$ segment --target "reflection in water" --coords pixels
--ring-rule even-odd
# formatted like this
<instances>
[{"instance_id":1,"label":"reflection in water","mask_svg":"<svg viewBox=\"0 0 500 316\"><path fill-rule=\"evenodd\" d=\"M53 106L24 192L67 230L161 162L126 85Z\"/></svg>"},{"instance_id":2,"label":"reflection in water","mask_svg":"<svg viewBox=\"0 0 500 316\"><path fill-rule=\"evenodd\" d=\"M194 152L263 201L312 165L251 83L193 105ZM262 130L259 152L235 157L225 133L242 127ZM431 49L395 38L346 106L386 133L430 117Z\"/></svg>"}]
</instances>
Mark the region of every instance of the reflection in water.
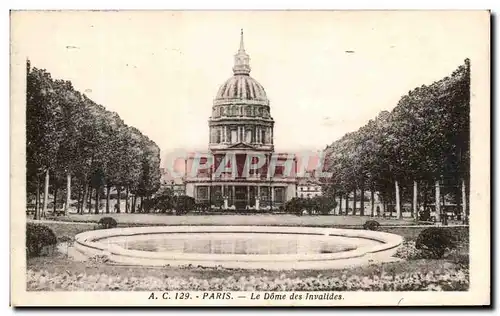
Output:
<instances>
[{"instance_id":1,"label":"reflection in water","mask_svg":"<svg viewBox=\"0 0 500 316\"><path fill-rule=\"evenodd\" d=\"M356 249L359 244L359 240L354 240L351 238L332 236L320 236L280 234L245 233L201 233L179 234L173 233L171 234L126 236L122 237L113 237L109 238L104 241L112 244L116 244L125 249L158 252L184 253L219 254L253 254L257 255L278 254L308 254L331 253L352 250Z\"/></svg>"}]
</instances>

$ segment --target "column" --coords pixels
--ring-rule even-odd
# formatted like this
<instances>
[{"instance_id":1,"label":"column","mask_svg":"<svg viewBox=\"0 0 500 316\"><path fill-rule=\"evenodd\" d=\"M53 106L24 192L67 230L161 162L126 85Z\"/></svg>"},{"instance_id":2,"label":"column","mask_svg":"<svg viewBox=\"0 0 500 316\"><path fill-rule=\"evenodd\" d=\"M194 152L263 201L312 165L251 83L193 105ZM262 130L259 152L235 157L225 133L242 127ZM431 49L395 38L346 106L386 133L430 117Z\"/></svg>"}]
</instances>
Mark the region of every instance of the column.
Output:
<instances>
[{"instance_id":1,"label":"column","mask_svg":"<svg viewBox=\"0 0 500 316\"><path fill-rule=\"evenodd\" d=\"M222 191L223 201L224 205L223 203L223 208L226 209L228 208L228 202L227 189L225 185L222 185Z\"/></svg>"},{"instance_id":2,"label":"column","mask_svg":"<svg viewBox=\"0 0 500 316\"><path fill-rule=\"evenodd\" d=\"M246 142L245 126L243 126L242 129L242 142Z\"/></svg>"}]
</instances>

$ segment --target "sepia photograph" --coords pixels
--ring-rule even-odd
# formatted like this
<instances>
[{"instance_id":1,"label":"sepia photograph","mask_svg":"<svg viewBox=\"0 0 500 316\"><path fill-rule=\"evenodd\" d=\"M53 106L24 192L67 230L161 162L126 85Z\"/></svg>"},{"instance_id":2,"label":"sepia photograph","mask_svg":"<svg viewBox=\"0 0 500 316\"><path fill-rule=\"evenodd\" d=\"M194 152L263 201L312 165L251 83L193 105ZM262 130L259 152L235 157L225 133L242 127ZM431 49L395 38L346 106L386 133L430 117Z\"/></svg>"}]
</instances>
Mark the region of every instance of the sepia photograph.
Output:
<instances>
[{"instance_id":1,"label":"sepia photograph","mask_svg":"<svg viewBox=\"0 0 500 316\"><path fill-rule=\"evenodd\" d=\"M110 11L11 11L11 305L20 306L309 306L490 305L490 11Z\"/></svg>"}]
</instances>

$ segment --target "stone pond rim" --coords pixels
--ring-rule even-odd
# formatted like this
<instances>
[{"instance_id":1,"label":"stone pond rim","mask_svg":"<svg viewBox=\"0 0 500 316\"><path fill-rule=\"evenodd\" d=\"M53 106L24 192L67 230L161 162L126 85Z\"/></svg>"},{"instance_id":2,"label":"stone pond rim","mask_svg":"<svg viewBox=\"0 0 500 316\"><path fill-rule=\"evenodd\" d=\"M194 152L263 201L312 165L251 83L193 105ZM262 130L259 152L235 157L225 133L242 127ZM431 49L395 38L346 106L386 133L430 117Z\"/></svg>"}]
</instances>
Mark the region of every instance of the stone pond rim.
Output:
<instances>
[{"instance_id":1,"label":"stone pond rim","mask_svg":"<svg viewBox=\"0 0 500 316\"><path fill-rule=\"evenodd\" d=\"M75 236L74 248L87 257L98 255L106 255L113 264L145 266L193 266L234 268L239 269L294 270L313 269L337 269L362 265L392 261L397 259L391 257L403 241L403 237L395 234L376 231L349 229L309 227L267 226L149 226L145 227L133 227L96 230L81 233ZM369 240L376 241L376 245L362 246L352 250L331 253L299 254L268 254L264 255L242 254L219 254L158 252L126 249L117 245L104 242L107 238L159 234L206 233L270 234L272 239L272 234L297 234L303 236L333 236L349 238L353 240Z\"/></svg>"}]
</instances>

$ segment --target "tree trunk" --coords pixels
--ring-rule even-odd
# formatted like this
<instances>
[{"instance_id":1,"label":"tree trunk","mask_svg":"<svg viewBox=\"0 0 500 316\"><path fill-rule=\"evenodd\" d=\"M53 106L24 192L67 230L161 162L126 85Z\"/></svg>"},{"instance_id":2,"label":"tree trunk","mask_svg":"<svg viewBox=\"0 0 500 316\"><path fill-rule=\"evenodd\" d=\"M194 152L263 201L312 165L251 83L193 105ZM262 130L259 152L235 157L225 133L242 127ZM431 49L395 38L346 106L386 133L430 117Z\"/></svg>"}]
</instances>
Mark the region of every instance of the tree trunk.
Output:
<instances>
[{"instance_id":1,"label":"tree trunk","mask_svg":"<svg viewBox=\"0 0 500 316\"><path fill-rule=\"evenodd\" d=\"M465 181L466 180L462 179L461 184L461 190L462 200L461 198L462 206L462 220L465 224L467 221L466 217L467 215L467 211L466 213L467 208L467 204L466 189Z\"/></svg>"},{"instance_id":2,"label":"tree trunk","mask_svg":"<svg viewBox=\"0 0 500 316\"><path fill-rule=\"evenodd\" d=\"M83 186L82 191L83 189L83 194L81 206L81 214L83 215L85 210L87 206L87 202L88 186L86 182L86 180L83 181L85 182L81 185Z\"/></svg>"},{"instance_id":3,"label":"tree trunk","mask_svg":"<svg viewBox=\"0 0 500 316\"><path fill-rule=\"evenodd\" d=\"M413 183L413 201L411 217L415 219L417 219L418 209L418 190L417 181L414 180Z\"/></svg>"},{"instance_id":4,"label":"tree trunk","mask_svg":"<svg viewBox=\"0 0 500 316\"><path fill-rule=\"evenodd\" d=\"M427 209L428 207L427 204L428 191L427 193L428 186L426 183L425 186L423 190L423 207L424 213Z\"/></svg>"},{"instance_id":5,"label":"tree trunk","mask_svg":"<svg viewBox=\"0 0 500 316\"><path fill-rule=\"evenodd\" d=\"M435 185L435 206L436 222L440 222L441 220L441 216L440 197L440 185L439 180L436 180Z\"/></svg>"},{"instance_id":6,"label":"tree trunk","mask_svg":"<svg viewBox=\"0 0 500 316\"><path fill-rule=\"evenodd\" d=\"M370 190L371 212L371 217L374 217L375 215L375 206L374 195L374 191L372 187Z\"/></svg>"},{"instance_id":7,"label":"tree trunk","mask_svg":"<svg viewBox=\"0 0 500 316\"><path fill-rule=\"evenodd\" d=\"M354 189L353 192L353 211L352 215L356 215L357 198L357 189Z\"/></svg>"},{"instance_id":8,"label":"tree trunk","mask_svg":"<svg viewBox=\"0 0 500 316\"><path fill-rule=\"evenodd\" d=\"M106 188L107 189L106 194L106 213L109 214L110 212L110 191L111 185L107 185Z\"/></svg>"},{"instance_id":9,"label":"tree trunk","mask_svg":"<svg viewBox=\"0 0 500 316\"><path fill-rule=\"evenodd\" d=\"M56 184L54 190L54 194L53 203L54 201L53 210L53 215L55 215L57 210L57 198L58 188Z\"/></svg>"},{"instance_id":10,"label":"tree trunk","mask_svg":"<svg viewBox=\"0 0 500 316\"><path fill-rule=\"evenodd\" d=\"M71 201L71 174L68 170L67 174L66 189L66 200L64 210L64 215L67 216Z\"/></svg>"},{"instance_id":11,"label":"tree trunk","mask_svg":"<svg viewBox=\"0 0 500 316\"><path fill-rule=\"evenodd\" d=\"M144 211L143 200L143 196L140 196L140 202L139 211L138 209L139 213L142 213Z\"/></svg>"},{"instance_id":12,"label":"tree trunk","mask_svg":"<svg viewBox=\"0 0 500 316\"><path fill-rule=\"evenodd\" d=\"M136 196L135 194L132 198L132 206L131 213L135 213L136 207Z\"/></svg>"},{"instance_id":13,"label":"tree trunk","mask_svg":"<svg viewBox=\"0 0 500 316\"><path fill-rule=\"evenodd\" d=\"M126 199L125 203L126 201L125 208L125 213L127 213L131 210L128 209L130 208L129 205L130 204L129 201L129 187L127 184L126 189Z\"/></svg>"},{"instance_id":14,"label":"tree trunk","mask_svg":"<svg viewBox=\"0 0 500 316\"><path fill-rule=\"evenodd\" d=\"M364 216L364 193L365 193L364 189L364 185L362 185L361 188L360 198L361 203L360 208L360 216Z\"/></svg>"},{"instance_id":15,"label":"tree trunk","mask_svg":"<svg viewBox=\"0 0 500 316\"><path fill-rule=\"evenodd\" d=\"M78 189L77 204L77 214L81 213L80 212L80 207L81 201L80 203L82 192L82 191L81 187L79 191Z\"/></svg>"},{"instance_id":16,"label":"tree trunk","mask_svg":"<svg viewBox=\"0 0 500 316\"><path fill-rule=\"evenodd\" d=\"M92 212L92 198L93 190L92 186L89 185L89 194L88 209L88 213L91 214Z\"/></svg>"},{"instance_id":17,"label":"tree trunk","mask_svg":"<svg viewBox=\"0 0 500 316\"><path fill-rule=\"evenodd\" d=\"M117 202L118 206L117 209L117 213L121 213L121 186L117 186L116 188L117 192Z\"/></svg>"},{"instance_id":18,"label":"tree trunk","mask_svg":"<svg viewBox=\"0 0 500 316\"><path fill-rule=\"evenodd\" d=\"M95 190L95 214L99 214L99 187L96 187Z\"/></svg>"},{"instance_id":19,"label":"tree trunk","mask_svg":"<svg viewBox=\"0 0 500 316\"><path fill-rule=\"evenodd\" d=\"M40 209L39 205L40 201L40 184L39 177L37 174L36 196L35 199L35 210L34 219L36 220L40 219Z\"/></svg>"},{"instance_id":20,"label":"tree trunk","mask_svg":"<svg viewBox=\"0 0 500 316\"><path fill-rule=\"evenodd\" d=\"M400 202L399 189L399 185L397 180L395 181L395 185L396 203L396 218L399 219L401 218L401 207Z\"/></svg>"},{"instance_id":21,"label":"tree trunk","mask_svg":"<svg viewBox=\"0 0 500 316\"><path fill-rule=\"evenodd\" d=\"M48 168L45 173L45 179L44 192L44 196L43 207L41 217L45 217L47 212L48 200L49 183L50 179L49 170Z\"/></svg>"},{"instance_id":22,"label":"tree trunk","mask_svg":"<svg viewBox=\"0 0 500 316\"><path fill-rule=\"evenodd\" d=\"M339 204L338 215L342 215L342 200L343 202L342 194L339 194Z\"/></svg>"},{"instance_id":23,"label":"tree trunk","mask_svg":"<svg viewBox=\"0 0 500 316\"><path fill-rule=\"evenodd\" d=\"M445 194L441 194L441 199L443 208L443 212L444 211L446 204L445 198Z\"/></svg>"},{"instance_id":24,"label":"tree trunk","mask_svg":"<svg viewBox=\"0 0 500 316\"><path fill-rule=\"evenodd\" d=\"M346 193L345 208L345 215L348 215L349 206L348 201L349 203L349 195L350 194Z\"/></svg>"}]
</instances>

